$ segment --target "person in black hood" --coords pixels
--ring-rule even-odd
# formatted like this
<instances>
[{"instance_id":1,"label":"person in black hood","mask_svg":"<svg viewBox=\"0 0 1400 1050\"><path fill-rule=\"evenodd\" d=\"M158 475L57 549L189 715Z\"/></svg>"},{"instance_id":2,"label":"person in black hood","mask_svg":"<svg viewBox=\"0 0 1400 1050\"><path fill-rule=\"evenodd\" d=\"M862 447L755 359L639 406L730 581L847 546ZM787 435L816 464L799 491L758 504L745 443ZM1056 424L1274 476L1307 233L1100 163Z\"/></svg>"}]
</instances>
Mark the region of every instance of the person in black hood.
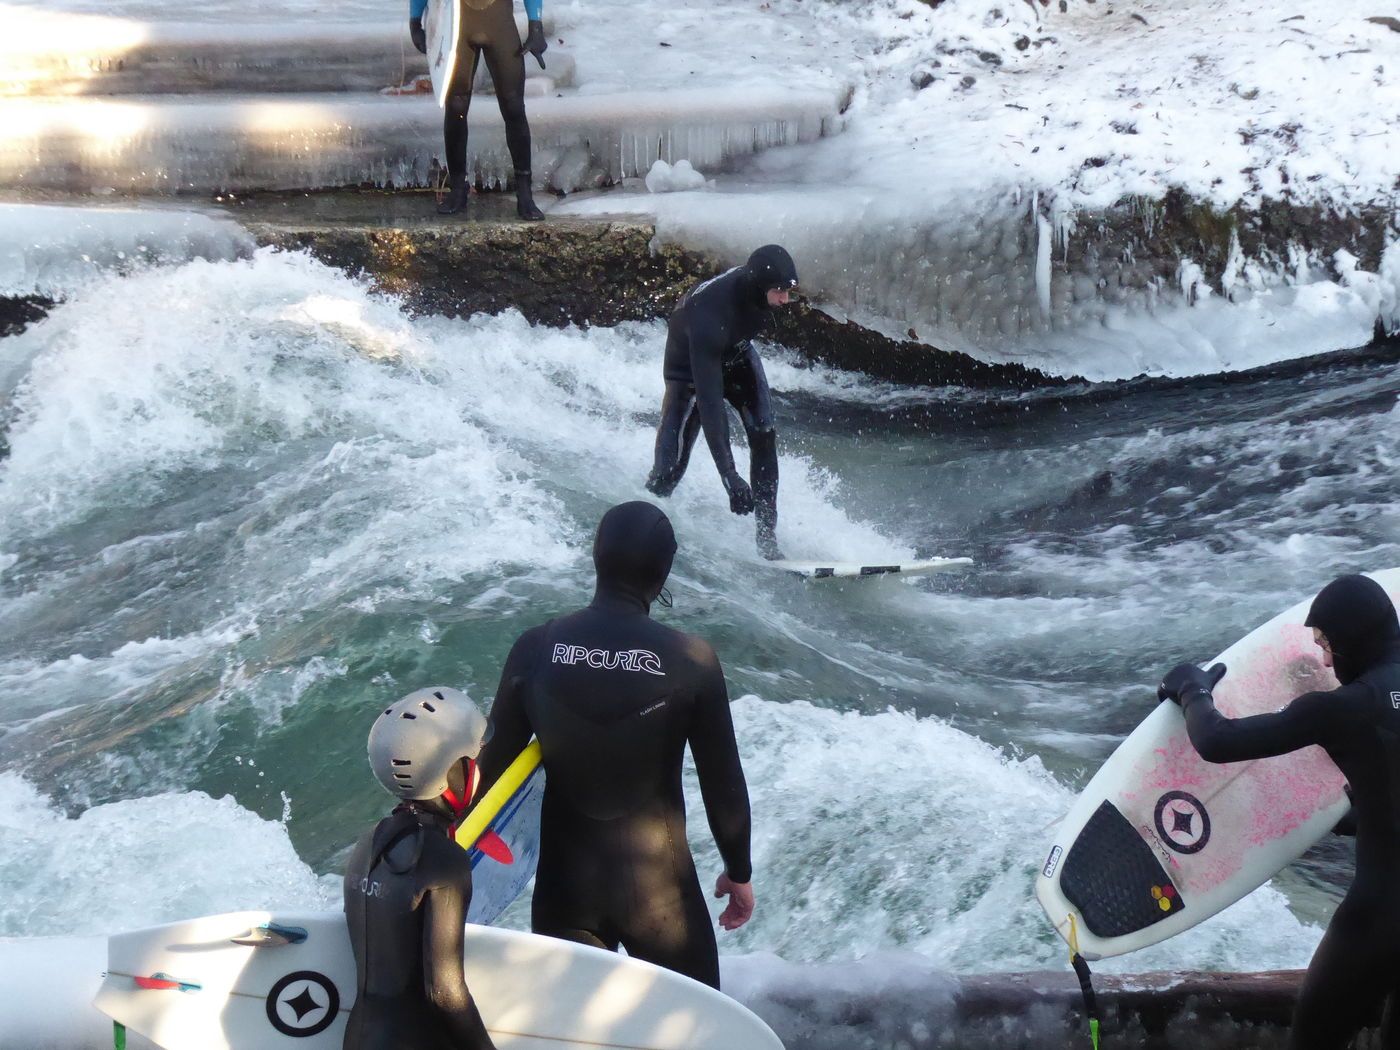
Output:
<instances>
[{"instance_id":1,"label":"person in black hood","mask_svg":"<svg viewBox=\"0 0 1400 1050\"><path fill-rule=\"evenodd\" d=\"M762 362L751 342L766 326L773 309L786 304L799 279L790 253L778 245L766 245L753 252L746 264L696 286L685 295L669 319L663 369L665 387L652 470L645 487L660 496L669 496L683 478L698 431L702 428L734 513L744 515L756 510L758 551L769 560L782 558L776 540L778 463L771 397ZM730 446L726 401L739 412L750 448L750 485L737 472Z\"/></svg>"},{"instance_id":2,"label":"person in black hood","mask_svg":"<svg viewBox=\"0 0 1400 1050\"><path fill-rule=\"evenodd\" d=\"M1181 703L1192 744L1208 762L1237 762L1280 755L1313 745L1321 746L1345 775L1353 805L1349 826L1356 837L1355 878L1333 917L1309 967L1294 1014L1289 1046L1294 1050L1330 1050L1347 1046L1358 1031L1378 1021L1385 999L1400 987L1400 864L1400 625L1392 600L1377 582L1359 574L1333 580L1316 596L1305 622L1341 684L1338 689L1302 695L1276 713L1229 720L1216 710L1210 691L1226 670L1219 663L1206 672L1190 663L1172 668L1159 687L1159 697ZM1400 1047L1400 1021L1391 1010L1383 1046Z\"/></svg>"},{"instance_id":3,"label":"person in black hood","mask_svg":"<svg viewBox=\"0 0 1400 1050\"><path fill-rule=\"evenodd\" d=\"M534 932L627 953L719 987L716 940L687 840L681 771L685 746L691 747L708 820L725 866L714 893L731 898L719 921L726 930L741 927L752 914L749 799L730 714L723 670L708 643L652 621L648 609L661 596L677 546L667 515L649 503L632 501L609 509L598 526L593 552L597 575L596 593L588 607L525 631L510 650L490 714L495 735L480 755L483 793L534 735L539 739L546 779L541 819L540 852L532 905Z\"/></svg>"}]
</instances>

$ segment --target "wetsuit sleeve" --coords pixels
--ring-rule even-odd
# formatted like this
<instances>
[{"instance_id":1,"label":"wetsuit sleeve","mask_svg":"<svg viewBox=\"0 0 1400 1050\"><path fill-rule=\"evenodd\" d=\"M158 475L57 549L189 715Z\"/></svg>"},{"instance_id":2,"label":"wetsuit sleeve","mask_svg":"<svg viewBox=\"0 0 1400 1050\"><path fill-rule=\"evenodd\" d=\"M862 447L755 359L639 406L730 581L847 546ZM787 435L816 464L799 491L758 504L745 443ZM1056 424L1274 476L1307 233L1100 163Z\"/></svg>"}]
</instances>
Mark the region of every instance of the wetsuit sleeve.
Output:
<instances>
[{"instance_id":1,"label":"wetsuit sleeve","mask_svg":"<svg viewBox=\"0 0 1400 1050\"><path fill-rule=\"evenodd\" d=\"M522 634L514 644L506 660L489 715L492 726L492 735L479 756L480 783L476 798L482 797L529 742L534 733L524 703L525 682L537 659L539 647L543 644L544 627L536 627Z\"/></svg>"},{"instance_id":2,"label":"wetsuit sleeve","mask_svg":"<svg viewBox=\"0 0 1400 1050\"><path fill-rule=\"evenodd\" d=\"M420 19L424 16L427 6L428 0L410 0L409 6L411 19Z\"/></svg>"},{"instance_id":3,"label":"wetsuit sleeve","mask_svg":"<svg viewBox=\"0 0 1400 1050\"><path fill-rule=\"evenodd\" d=\"M424 921L423 966L426 998L438 1012L452 1045L467 1050L494 1050L494 1045L465 982L463 962L465 917L470 897L469 883L465 885L444 885L428 891L422 904Z\"/></svg>"},{"instance_id":4,"label":"wetsuit sleeve","mask_svg":"<svg viewBox=\"0 0 1400 1050\"><path fill-rule=\"evenodd\" d=\"M1220 715L1209 692L1197 690L1186 697L1183 705L1189 737L1202 758L1211 763L1237 762L1281 755L1312 745L1327 745L1334 731L1340 706L1336 700L1336 693L1311 693L1298 697L1279 712L1233 719Z\"/></svg>"},{"instance_id":5,"label":"wetsuit sleeve","mask_svg":"<svg viewBox=\"0 0 1400 1050\"><path fill-rule=\"evenodd\" d=\"M722 476L736 470L729 439L729 429L724 397L723 358L726 348L723 330L712 321L701 321L692 324L689 334L691 369L702 428L714 461Z\"/></svg>"},{"instance_id":6,"label":"wetsuit sleeve","mask_svg":"<svg viewBox=\"0 0 1400 1050\"><path fill-rule=\"evenodd\" d=\"M709 824L729 877L735 882L748 883L752 877L750 848L751 816L748 793L737 745L723 672L713 650L709 650L699 669L700 687L696 700L689 738Z\"/></svg>"}]
</instances>

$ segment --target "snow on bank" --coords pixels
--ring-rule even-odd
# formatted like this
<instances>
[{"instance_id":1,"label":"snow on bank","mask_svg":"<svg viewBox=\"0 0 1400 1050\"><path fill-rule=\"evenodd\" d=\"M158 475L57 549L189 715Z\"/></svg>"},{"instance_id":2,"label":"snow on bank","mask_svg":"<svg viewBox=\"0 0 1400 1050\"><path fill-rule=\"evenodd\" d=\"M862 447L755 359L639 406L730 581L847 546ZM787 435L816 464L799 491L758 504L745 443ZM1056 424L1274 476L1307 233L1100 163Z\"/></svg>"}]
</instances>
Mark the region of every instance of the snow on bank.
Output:
<instances>
[{"instance_id":1,"label":"snow on bank","mask_svg":"<svg viewBox=\"0 0 1400 1050\"><path fill-rule=\"evenodd\" d=\"M129 272L142 266L184 262L192 259L227 260L248 255L254 246L252 238L233 221L193 212L152 209L116 208L105 209L36 205L0 204L0 296L38 295L60 299L104 272Z\"/></svg>"}]
</instances>

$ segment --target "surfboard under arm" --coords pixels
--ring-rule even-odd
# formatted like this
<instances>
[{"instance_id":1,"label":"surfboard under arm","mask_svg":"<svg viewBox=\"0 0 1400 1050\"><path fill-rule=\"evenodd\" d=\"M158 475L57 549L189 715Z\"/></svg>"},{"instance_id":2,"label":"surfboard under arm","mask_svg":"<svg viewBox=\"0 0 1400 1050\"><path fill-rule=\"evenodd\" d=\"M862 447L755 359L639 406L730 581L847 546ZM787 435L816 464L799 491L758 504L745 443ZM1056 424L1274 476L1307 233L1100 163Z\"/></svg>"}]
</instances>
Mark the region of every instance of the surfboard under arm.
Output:
<instances>
[{"instance_id":1,"label":"surfboard under arm","mask_svg":"<svg viewBox=\"0 0 1400 1050\"><path fill-rule=\"evenodd\" d=\"M496 782L476 804L457 829L456 840L463 849L470 849L488 828L501 810L541 763L541 749L538 740L533 740L511 763Z\"/></svg>"}]
</instances>

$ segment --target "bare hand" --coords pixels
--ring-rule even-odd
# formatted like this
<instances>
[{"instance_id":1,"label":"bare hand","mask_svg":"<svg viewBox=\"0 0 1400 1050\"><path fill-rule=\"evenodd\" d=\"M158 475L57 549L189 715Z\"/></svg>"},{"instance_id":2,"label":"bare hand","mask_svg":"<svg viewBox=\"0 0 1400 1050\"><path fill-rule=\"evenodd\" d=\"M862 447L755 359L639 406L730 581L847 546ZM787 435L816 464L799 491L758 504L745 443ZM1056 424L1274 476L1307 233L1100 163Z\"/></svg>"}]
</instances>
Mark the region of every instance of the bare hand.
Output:
<instances>
[{"instance_id":1,"label":"bare hand","mask_svg":"<svg viewBox=\"0 0 1400 1050\"><path fill-rule=\"evenodd\" d=\"M719 918L719 925L727 931L734 931L746 924L752 916L755 908L755 898L751 883L735 883L726 873L720 875L716 883L715 898L729 897L729 902Z\"/></svg>"}]
</instances>

